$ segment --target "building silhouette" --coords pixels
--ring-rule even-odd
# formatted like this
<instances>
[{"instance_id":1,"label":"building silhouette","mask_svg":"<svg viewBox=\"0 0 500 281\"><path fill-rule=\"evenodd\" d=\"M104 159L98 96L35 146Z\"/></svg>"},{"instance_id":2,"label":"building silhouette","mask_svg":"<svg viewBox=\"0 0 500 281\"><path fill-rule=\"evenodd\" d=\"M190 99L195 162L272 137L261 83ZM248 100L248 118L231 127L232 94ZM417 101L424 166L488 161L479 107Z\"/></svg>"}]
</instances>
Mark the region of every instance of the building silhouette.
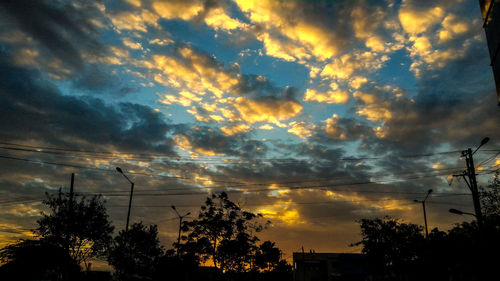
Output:
<instances>
[{"instance_id":1,"label":"building silhouette","mask_svg":"<svg viewBox=\"0 0 500 281\"><path fill-rule=\"evenodd\" d=\"M491 63L490 64L492 68L494 76L497 94L498 105L500 105L500 61L499 56L500 50L500 0L479 0L483 22L483 27L485 31Z\"/></svg>"},{"instance_id":2,"label":"building silhouette","mask_svg":"<svg viewBox=\"0 0 500 281\"><path fill-rule=\"evenodd\" d=\"M294 281L359 281L366 280L368 276L365 269L366 257L364 254L347 253L317 253L313 252L309 253L297 252L293 252L293 259Z\"/></svg>"}]
</instances>

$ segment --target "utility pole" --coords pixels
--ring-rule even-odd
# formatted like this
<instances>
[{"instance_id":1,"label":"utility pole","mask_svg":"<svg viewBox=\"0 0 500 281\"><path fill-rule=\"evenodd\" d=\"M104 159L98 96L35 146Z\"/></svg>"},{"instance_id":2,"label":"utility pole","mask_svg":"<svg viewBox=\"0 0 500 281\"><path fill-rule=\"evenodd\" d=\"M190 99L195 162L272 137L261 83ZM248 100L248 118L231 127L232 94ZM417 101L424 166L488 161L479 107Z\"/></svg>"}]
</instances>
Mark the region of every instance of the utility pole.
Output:
<instances>
[{"instance_id":1,"label":"utility pole","mask_svg":"<svg viewBox=\"0 0 500 281\"><path fill-rule=\"evenodd\" d=\"M187 213L183 216L180 215L176 209L177 208L173 205L170 207L175 211L179 218L179 225L177 247L177 258L179 258L180 254L179 247L180 249L180 242L181 234L182 222L183 218L191 214L190 213L190 212Z\"/></svg>"},{"instance_id":2,"label":"utility pole","mask_svg":"<svg viewBox=\"0 0 500 281\"><path fill-rule=\"evenodd\" d=\"M120 167L116 167L116 171L123 175L131 185L131 188L129 200L128 210L126 222L126 226L125 231L128 232L129 221L131 209L132 200L133 196L134 186L135 184L125 175L123 171Z\"/></svg>"},{"instance_id":3,"label":"utility pole","mask_svg":"<svg viewBox=\"0 0 500 281\"><path fill-rule=\"evenodd\" d=\"M467 170L461 174L453 176L461 176L471 191L475 213L476 218L479 230L481 230L483 225L483 219L480 202L480 198L476 178L475 168L474 166L473 155L485 144L489 141L489 137L484 137L480 144L473 152L471 148L462 151L462 157L465 157ZM467 176L469 180L465 177Z\"/></svg>"},{"instance_id":4,"label":"utility pole","mask_svg":"<svg viewBox=\"0 0 500 281\"><path fill-rule=\"evenodd\" d=\"M425 199L421 201L417 200L414 200L414 202L418 203L422 203L423 209L423 213L424 217L426 240L428 237L428 227L427 223L426 210L425 203L429 196L432 192L434 190L430 189L427 192Z\"/></svg>"},{"instance_id":5,"label":"utility pole","mask_svg":"<svg viewBox=\"0 0 500 281\"><path fill-rule=\"evenodd\" d=\"M74 173L72 173L71 176L70 188L69 197L69 213L71 214L73 208L73 204L74 188Z\"/></svg>"},{"instance_id":6,"label":"utility pole","mask_svg":"<svg viewBox=\"0 0 500 281\"><path fill-rule=\"evenodd\" d=\"M467 173L469 178L469 182L468 185L471 191L472 195L473 203L476 215L478 226L481 230L483 222L483 220L479 195L477 184L474 164L473 159L473 154L471 148L467 148L469 149L462 151L462 155L465 156L467 169Z\"/></svg>"}]
</instances>

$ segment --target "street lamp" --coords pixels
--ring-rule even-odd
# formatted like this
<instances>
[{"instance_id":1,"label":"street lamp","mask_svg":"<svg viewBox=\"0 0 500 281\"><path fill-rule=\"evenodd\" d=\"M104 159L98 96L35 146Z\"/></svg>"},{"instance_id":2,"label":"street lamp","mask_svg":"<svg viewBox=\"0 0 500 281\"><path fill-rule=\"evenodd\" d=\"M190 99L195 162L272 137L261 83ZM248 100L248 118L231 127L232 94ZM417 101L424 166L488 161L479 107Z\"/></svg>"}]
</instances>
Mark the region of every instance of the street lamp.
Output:
<instances>
[{"instance_id":1,"label":"street lamp","mask_svg":"<svg viewBox=\"0 0 500 281\"><path fill-rule=\"evenodd\" d=\"M180 243L181 231L181 227L183 218L191 214L190 213L190 212L187 213L183 216L180 215L176 209L177 208L173 205L170 207L175 211L179 218L179 228L178 235L177 252L177 256L179 259L179 253L180 255L179 249Z\"/></svg>"},{"instance_id":2,"label":"street lamp","mask_svg":"<svg viewBox=\"0 0 500 281\"><path fill-rule=\"evenodd\" d=\"M134 187L134 182L133 182L125 175L123 171L120 167L116 167L117 172L118 172L124 176L131 185L131 188L129 201L127 217L126 222L126 232L128 232L129 221L131 209L132 199Z\"/></svg>"},{"instance_id":3,"label":"street lamp","mask_svg":"<svg viewBox=\"0 0 500 281\"><path fill-rule=\"evenodd\" d=\"M475 150L472 154L473 154L477 151L491 139L488 137L484 137L486 138L483 138L480 144Z\"/></svg>"},{"instance_id":4,"label":"street lamp","mask_svg":"<svg viewBox=\"0 0 500 281\"><path fill-rule=\"evenodd\" d=\"M476 217L476 215L472 213L468 212L463 212L463 211L451 208L450 210L449 208L449 212L454 214L461 215L470 215Z\"/></svg>"},{"instance_id":5,"label":"street lamp","mask_svg":"<svg viewBox=\"0 0 500 281\"><path fill-rule=\"evenodd\" d=\"M424 218L425 228L426 238L428 238L428 228L427 223L426 212L425 203L427 199L432 192L434 190L430 189L429 189L424 200L420 201L418 200L414 200L414 202L418 203L422 203L423 209Z\"/></svg>"}]
</instances>

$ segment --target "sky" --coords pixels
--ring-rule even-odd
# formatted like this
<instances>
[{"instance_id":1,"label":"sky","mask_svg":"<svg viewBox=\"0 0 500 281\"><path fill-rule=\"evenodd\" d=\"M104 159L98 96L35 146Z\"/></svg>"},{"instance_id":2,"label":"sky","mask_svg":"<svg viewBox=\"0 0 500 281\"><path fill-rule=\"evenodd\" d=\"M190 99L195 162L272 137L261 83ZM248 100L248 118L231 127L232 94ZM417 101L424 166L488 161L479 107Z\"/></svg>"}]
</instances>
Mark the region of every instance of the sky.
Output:
<instances>
[{"instance_id":1,"label":"sky","mask_svg":"<svg viewBox=\"0 0 500 281\"><path fill-rule=\"evenodd\" d=\"M348 246L360 240L359 219L392 216L411 223L423 224L422 206L412 200L422 200L429 189L433 190L427 205L429 228L447 229L467 218L448 213L449 208L473 211L470 192L461 178L452 176L466 169L461 150L477 147L486 135L492 139L474 155L480 185L486 185L500 165L500 115L478 1L390 1L252 1L248 0L118 1L39 1L20 0L0 2L0 246L31 236L41 212L46 210L41 202L47 192L68 191L71 173L75 173L75 191L79 195L103 194L111 219L117 230L124 229L130 185L114 168L119 166L135 184L131 221L158 225L162 244L169 249L177 237L178 220L170 205L175 205L180 212L196 216L207 195L224 191L244 209L259 213L272 222L259 238L275 241L287 258L302 248L319 252L359 252L361 248Z\"/></svg>"}]
</instances>

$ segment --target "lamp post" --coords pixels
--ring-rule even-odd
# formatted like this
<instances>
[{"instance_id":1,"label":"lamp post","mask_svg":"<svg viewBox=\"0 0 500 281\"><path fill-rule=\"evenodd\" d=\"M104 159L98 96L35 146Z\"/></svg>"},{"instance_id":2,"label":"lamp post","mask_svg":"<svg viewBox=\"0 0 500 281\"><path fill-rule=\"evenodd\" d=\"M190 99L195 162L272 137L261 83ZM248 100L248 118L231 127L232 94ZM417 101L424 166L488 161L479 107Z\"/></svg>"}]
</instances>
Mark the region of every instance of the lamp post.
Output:
<instances>
[{"instance_id":1,"label":"lamp post","mask_svg":"<svg viewBox=\"0 0 500 281\"><path fill-rule=\"evenodd\" d=\"M131 209L132 199L134 187L134 182L133 182L124 174L122 169L120 167L116 167L117 172L118 172L124 176L131 185L131 188L129 201L127 217L126 222L126 227L125 229L127 233L128 231L129 221Z\"/></svg>"},{"instance_id":2,"label":"lamp post","mask_svg":"<svg viewBox=\"0 0 500 281\"><path fill-rule=\"evenodd\" d=\"M425 230L426 238L428 238L428 230L426 214L426 210L425 203L427 199L432 192L434 190L430 189L429 189L424 200L420 201L418 200L414 200L414 202L418 203L422 203L423 208L424 220L425 226Z\"/></svg>"},{"instance_id":3,"label":"lamp post","mask_svg":"<svg viewBox=\"0 0 500 281\"><path fill-rule=\"evenodd\" d=\"M187 213L183 216L180 215L176 209L177 208L173 205L170 207L175 211L179 218L179 228L178 235L177 252L177 257L179 258L180 253L179 250L180 243L181 231L182 222L183 218L191 214L190 213L190 212Z\"/></svg>"}]
</instances>

